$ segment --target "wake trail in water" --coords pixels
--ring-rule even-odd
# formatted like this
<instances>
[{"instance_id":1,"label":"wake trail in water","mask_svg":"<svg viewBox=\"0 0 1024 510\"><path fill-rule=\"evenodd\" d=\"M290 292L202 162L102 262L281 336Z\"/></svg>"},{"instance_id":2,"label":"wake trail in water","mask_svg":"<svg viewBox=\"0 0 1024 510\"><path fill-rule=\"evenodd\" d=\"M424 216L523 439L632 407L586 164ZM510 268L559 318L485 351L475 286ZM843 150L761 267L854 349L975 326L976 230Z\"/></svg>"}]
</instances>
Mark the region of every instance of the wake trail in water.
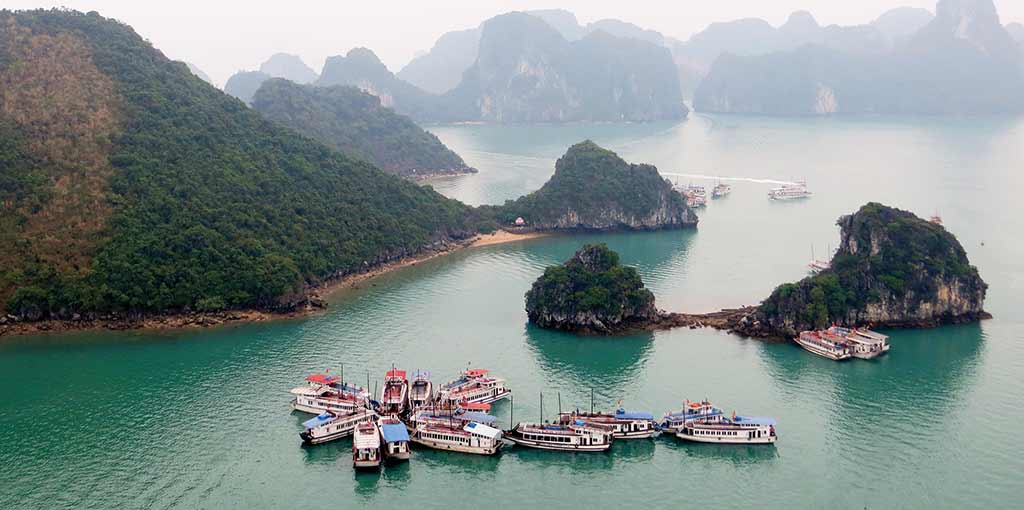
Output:
<instances>
[{"instance_id":1,"label":"wake trail in water","mask_svg":"<svg viewBox=\"0 0 1024 510\"><path fill-rule=\"evenodd\" d=\"M718 176L699 174L670 173L668 172L659 172L662 176L681 177L701 179L743 182L747 182L765 184L777 184L781 185L796 184L795 182L782 180L757 178L737 177Z\"/></svg>"}]
</instances>

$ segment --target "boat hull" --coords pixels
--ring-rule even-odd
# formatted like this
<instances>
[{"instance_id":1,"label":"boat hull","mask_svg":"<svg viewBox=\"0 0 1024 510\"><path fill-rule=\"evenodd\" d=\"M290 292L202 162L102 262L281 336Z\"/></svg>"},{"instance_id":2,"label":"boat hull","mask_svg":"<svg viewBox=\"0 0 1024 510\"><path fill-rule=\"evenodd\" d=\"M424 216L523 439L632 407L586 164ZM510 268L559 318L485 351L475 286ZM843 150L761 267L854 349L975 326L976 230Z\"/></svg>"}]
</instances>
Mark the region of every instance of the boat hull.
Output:
<instances>
[{"instance_id":1,"label":"boat hull","mask_svg":"<svg viewBox=\"0 0 1024 510\"><path fill-rule=\"evenodd\" d=\"M889 351L890 347L887 343L881 350L871 351L864 351L854 350L851 356L861 359L872 359L881 356L885 354Z\"/></svg>"},{"instance_id":2,"label":"boat hull","mask_svg":"<svg viewBox=\"0 0 1024 510\"><path fill-rule=\"evenodd\" d=\"M642 431L620 432L614 432L612 435L614 439L644 439L651 438L658 434L658 430L651 428L653 429Z\"/></svg>"},{"instance_id":3,"label":"boat hull","mask_svg":"<svg viewBox=\"0 0 1024 510\"><path fill-rule=\"evenodd\" d=\"M379 469L381 465L381 460L354 460L353 463L354 468L362 470L366 470L370 471Z\"/></svg>"},{"instance_id":4,"label":"boat hull","mask_svg":"<svg viewBox=\"0 0 1024 510\"><path fill-rule=\"evenodd\" d=\"M304 443L313 445L320 444L336 440L353 435L355 427L350 428L352 429L343 430L323 436L314 437L307 432L303 432L299 434Z\"/></svg>"},{"instance_id":5,"label":"boat hull","mask_svg":"<svg viewBox=\"0 0 1024 510\"><path fill-rule=\"evenodd\" d=\"M737 436L710 436L704 437L696 435L685 434L681 431L677 431L675 435L679 439L692 442L722 444L771 444L777 442L777 436L769 436L741 438Z\"/></svg>"},{"instance_id":6,"label":"boat hull","mask_svg":"<svg viewBox=\"0 0 1024 510\"><path fill-rule=\"evenodd\" d=\"M838 354L819 347L813 344L802 342L798 339L793 340L805 350L819 356L836 361L842 361L850 359L852 355L848 353Z\"/></svg>"},{"instance_id":7,"label":"boat hull","mask_svg":"<svg viewBox=\"0 0 1024 510\"><path fill-rule=\"evenodd\" d=\"M531 448L555 451L580 452L602 452L607 451L611 448L611 443L596 445L557 445L546 442L531 440L512 436L507 434L505 438L518 445Z\"/></svg>"},{"instance_id":8,"label":"boat hull","mask_svg":"<svg viewBox=\"0 0 1024 510\"><path fill-rule=\"evenodd\" d=\"M500 450L503 443L499 442L493 447L478 447L458 445L454 444L413 437L411 441L416 444L425 447L438 450L481 455L496 455Z\"/></svg>"}]
</instances>

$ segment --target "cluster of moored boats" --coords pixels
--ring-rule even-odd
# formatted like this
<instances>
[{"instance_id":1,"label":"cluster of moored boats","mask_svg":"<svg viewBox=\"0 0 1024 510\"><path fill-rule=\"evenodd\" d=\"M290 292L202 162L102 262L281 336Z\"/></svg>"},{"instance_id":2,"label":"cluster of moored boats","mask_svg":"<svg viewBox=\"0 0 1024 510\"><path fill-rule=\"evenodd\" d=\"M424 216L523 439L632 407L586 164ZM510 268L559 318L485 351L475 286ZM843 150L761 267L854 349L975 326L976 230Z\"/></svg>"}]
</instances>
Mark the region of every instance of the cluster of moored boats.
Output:
<instances>
[{"instance_id":1,"label":"cluster of moored boats","mask_svg":"<svg viewBox=\"0 0 1024 510\"><path fill-rule=\"evenodd\" d=\"M785 183L778 187L772 188L767 192L770 200L790 200L808 198L812 196L804 180L791 183ZM707 205L708 194L704 186L691 184L684 185L674 184L673 189L684 197L688 207L693 208L701 208ZM718 182L711 191L710 198L717 199L728 196L732 191L731 185Z\"/></svg>"},{"instance_id":2,"label":"cluster of moored boats","mask_svg":"<svg viewBox=\"0 0 1024 510\"><path fill-rule=\"evenodd\" d=\"M824 330L804 331L793 340L806 350L819 356L838 361L854 358L869 359L877 357L889 351L888 336L864 328L845 328L834 325Z\"/></svg>"},{"instance_id":3,"label":"cluster of moored boats","mask_svg":"<svg viewBox=\"0 0 1024 510\"><path fill-rule=\"evenodd\" d=\"M393 368L386 373L378 400L365 388L344 382L342 378L326 373L307 376L305 385L293 389L292 409L317 415L303 423L302 441L307 444L318 444L353 436L353 465L357 468L378 469L385 460L409 460L411 443L428 448L472 454L495 455L508 443L536 449L582 452L607 451L615 440L649 438L667 432L686 441L727 444L768 444L776 442L775 419L727 415L707 401L687 402L681 410L669 412L658 422L652 413L627 411L621 407L610 413L577 410L559 413L557 421L521 422L505 431L496 426L497 418L490 413L492 403L513 395L503 379L490 376L485 369L466 369L455 379L442 385L435 391L428 372L417 371L408 379L406 371Z\"/></svg>"}]
</instances>

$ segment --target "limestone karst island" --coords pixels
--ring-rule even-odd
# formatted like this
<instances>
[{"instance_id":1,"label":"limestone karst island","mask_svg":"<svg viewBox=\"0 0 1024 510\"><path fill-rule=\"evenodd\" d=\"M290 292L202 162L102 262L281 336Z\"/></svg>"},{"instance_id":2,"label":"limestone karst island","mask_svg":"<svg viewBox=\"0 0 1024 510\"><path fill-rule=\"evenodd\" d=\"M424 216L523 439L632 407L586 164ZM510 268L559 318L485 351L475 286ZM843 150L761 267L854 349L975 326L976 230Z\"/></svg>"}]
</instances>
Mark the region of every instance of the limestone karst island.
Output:
<instances>
[{"instance_id":1,"label":"limestone karst island","mask_svg":"<svg viewBox=\"0 0 1024 510\"><path fill-rule=\"evenodd\" d=\"M1024 320L1016 309L1024 291L1024 204L1021 200L1024 136L1024 3L1014 0L875 0L871 2L411 2L171 2L6 0L0 7L0 458L0 509L264 509L316 505L342 509L575 506L606 508L911 509L1020 507L1023 464L1013 425L1024 420Z\"/></svg>"}]
</instances>

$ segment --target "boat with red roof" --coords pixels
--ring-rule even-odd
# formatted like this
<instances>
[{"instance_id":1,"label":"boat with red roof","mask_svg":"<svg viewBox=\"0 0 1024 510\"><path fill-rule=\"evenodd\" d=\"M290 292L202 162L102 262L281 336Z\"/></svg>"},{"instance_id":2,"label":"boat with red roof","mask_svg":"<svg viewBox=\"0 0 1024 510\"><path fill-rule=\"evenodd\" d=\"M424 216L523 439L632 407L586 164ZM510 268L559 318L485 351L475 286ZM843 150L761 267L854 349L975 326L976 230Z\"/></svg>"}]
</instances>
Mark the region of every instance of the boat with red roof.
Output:
<instances>
[{"instance_id":1,"label":"boat with red roof","mask_svg":"<svg viewBox=\"0 0 1024 510\"><path fill-rule=\"evenodd\" d=\"M852 350L846 339L838 336L827 331L803 331L793 340L808 352L836 361L846 360L852 357Z\"/></svg>"},{"instance_id":2,"label":"boat with red roof","mask_svg":"<svg viewBox=\"0 0 1024 510\"><path fill-rule=\"evenodd\" d=\"M661 424L661 428L667 430L677 430L688 421L714 419L723 415L722 410L717 408L707 399L692 402L687 399L683 407L680 411L676 412L671 411L666 413Z\"/></svg>"},{"instance_id":3,"label":"boat with red roof","mask_svg":"<svg viewBox=\"0 0 1024 510\"><path fill-rule=\"evenodd\" d=\"M505 383L504 379L489 376L489 370L476 368L463 371L459 378L444 385L440 389L438 398L441 404L459 405L463 403L490 403L510 397L512 393Z\"/></svg>"},{"instance_id":4,"label":"boat with red roof","mask_svg":"<svg viewBox=\"0 0 1024 510\"><path fill-rule=\"evenodd\" d=\"M408 411L409 403L409 385L406 375L406 371L393 368L386 373L380 402L382 415L396 415L400 416L404 414Z\"/></svg>"},{"instance_id":5,"label":"boat with red roof","mask_svg":"<svg viewBox=\"0 0 1024 510\"><path fill-rule=\"evenodd\" d=\"M346 413L367 405L369 393L363 388L345 383L338 377L325 372L311 375L306 378L307 384L290 390L290 393L295 396L290 403L294 410L313 414L317 414L327 411Z\"/></svg>"}]
</instances>

